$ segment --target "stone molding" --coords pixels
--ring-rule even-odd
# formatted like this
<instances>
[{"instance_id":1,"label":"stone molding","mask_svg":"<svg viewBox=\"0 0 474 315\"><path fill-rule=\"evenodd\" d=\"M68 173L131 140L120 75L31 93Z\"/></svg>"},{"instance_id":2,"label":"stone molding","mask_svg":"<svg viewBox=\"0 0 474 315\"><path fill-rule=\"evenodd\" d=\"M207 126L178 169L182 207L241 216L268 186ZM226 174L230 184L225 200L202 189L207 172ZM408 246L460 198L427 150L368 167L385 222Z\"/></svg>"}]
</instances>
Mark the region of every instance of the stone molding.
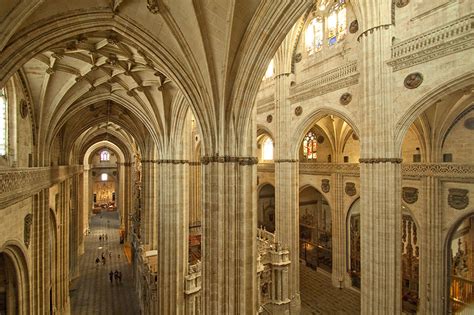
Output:
<instances>
[{"instance_id":1,"label":"stone molding","mask_svg":"<svg viewBox=\"0 0 474 315\"><path fill-rule=\"evenodd\" d=\"M46 189L57 183L64 181L66 179L71 177L76 174L83 172L83 165L76 165L74 166L44 167L28 168L1 169L0 173L0 204L2 208L9 206L33 195L42 189Z\"/></svg>"},{"instance_id":2,"label":"stone molding","mask_svg":"<svg viewBox=\"0 0 474 315\"><path fill-rule=\"evenodd\" d=\"M474 47L474 14L470 14L462 17L442 26L433 29L392 46L392 55L388 63L396 71L429 61Z\"/></svg>"},{"instance_id":3,"label":"stone molding","mask_svg":"<svg viewBox=\"0 0 474 315\"><path fill-rule=\"evenodd\" d=\"M257 106L257 114L260 114L273 110L274 106L274 103L275 99L274 94L273 94L269 96L261 99L256 102Z\"/></svg>"},{"instance_id":4,"label":"stone molding","mask_svg":"<svg viewBox=\"0 0 474 315\"><path fill-rule=\"evenodd\" d=\"M280 159L278 160L274 160L274 163L295 163L300 161L297 159Z\"/></svg>"},{"instance_id":5,"label":"stone molding","mask_svg":"<svg viewBox=\"0 0 474 315\"><path fill-rule=\"evenodd\" d=\"M215 155L213 156L205 156L201 157L201 164L206 165L210 163L239 163L239 165L254 165L258 163L258 158L256 157L243 157L227 156L223 156Z\"/></svg>"},{"instance_id":6,"label":"stone molding","mask_svg":"<svg viewBox=\"0 0 474 315\"><path fill-rule=\"evenodd\" d=\"M326 72L314 78L302 82L293 87L290 88L290 94L289 98L291 103L295 103L315 97L353 85L358 84L359 75L357 61L352 61L341 66Z\"/></svg>"},{"instance_id":7,"label":"stone molding","mask_svg":"<svg viewBox=\"0 0 474 315\"><path fill-rule=\"evenodd\" d=\"M379 25L366 30L359 35L357 39L357 40L359 43L361 39L365 37L368 37L369 35L374 33L374 31L378 31L382 29L388 30L392 25L390 24L386 24L382 25Z\"/></svg>"},{"instance_id":8,"label":"stone molding","mask_svg":"<svg viewBox=\"0 0 474 315\"><path fill-rule=\"evenodd\" d=\"M402 163L402 159L400 158L360 158L359 161L361 163L367 164L382 163L391 163L398 164Z\"/></svg>"}]
</instances>

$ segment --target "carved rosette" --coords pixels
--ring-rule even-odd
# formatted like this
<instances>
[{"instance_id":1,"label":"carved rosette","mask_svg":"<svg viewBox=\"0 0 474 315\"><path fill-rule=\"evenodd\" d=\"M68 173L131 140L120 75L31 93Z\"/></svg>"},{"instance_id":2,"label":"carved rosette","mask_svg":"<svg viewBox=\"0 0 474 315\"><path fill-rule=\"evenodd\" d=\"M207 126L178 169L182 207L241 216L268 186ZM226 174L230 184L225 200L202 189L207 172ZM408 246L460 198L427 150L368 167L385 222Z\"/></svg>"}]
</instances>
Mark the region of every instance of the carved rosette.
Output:
<instances>
[{"instance_id":1,"label":"carved rosette","mask_svg":"<svg viewBox=\"0 0 474 315\"><path fill-rule=\"evenodd\" d=\"M396 3L395 3L398 8L401 8L406 6L407 4L408 6L409 0L397 0Z\"/></svg>"},{"instance_id":2,"label":"carved rosette","mask_svg":"<svg viewBox=\"0 0 474 315\"><path fill-rule=\"evenodd\" d=\"M271 123L273 119L273 116L272 115L268 115L266 118L267 123Z\"/></svg>"},{"instance_id":3,"label":"carved rosette","mask_svg":"<svg viewBox=\"0 0 474 315\"><path fill-rule=\"evenodd\" d=\"M322 179L321 188L324 193L328 193L330 190L330 188L329 179Z\"/></svg>"},{"instance_id":4,"label":"carved rosette","mask_svg":"<svg viewBox=\"0 0 474 315\"><path fill-rule=\"evenodd\" d=\"M296 116L300 116L303 112L303 110L301 106L297 106L295 109L295 114Z\"/></svg>"},{"instance_id":5,"label":"carved rosette","mask_svg":"<svg viewBox=\"0 0 474 315\"><path fill-rule=\"evenodd\" d=\"M448 202L448 203L452 208L460 210L465 209L469 204L468 190L464 189L452 188L453 189L449 189Z\"/></svg>"},{"instance_id":6,"label":"carved rosette","mask_svg":"<svg viewBox=\"0 0 474 315\"><path fill-rule=\"evenodd\" d=\"M403 187L402 190L402 197L405 202L409 204L411 204L415 203L418 199L418 189L413 187Z\"/></svg>"},{"instance_id":7,"label":"carved rosette","mask_svg":"<svg viewBox=\"0 0 474 315\"><path fill-rule=\"evenodd\" d=\"M355 196L357 192L356 190L355 183L351 182L346 182L345 189L345 193L349 196Z\"/></svg>"},{"instance_id":8,"label":"carved rosette","mask_svg":"<svg viewBox=\"0 0 474 315\"><path fill-rule=\"evenodd\" d=\"M346 92L347 93L342 94L340 98L340 104L343 105L347 105L351 102L352 98L352 95L350 93Z\"/></svg>"},{"instance_id":9,"label":"carved rosette","mask_svg":"<svg viewBox=\"0 0 474 315\"><path fill-rule=\"evenodd\" d=\"M422 74L418 72L408 74L404 81L404 86L409 89L414 89L420 86L422 83L424 79Z\"/></svg>"},{"instance_id":10,"label":"carved rosette","mask_svg":"<svg viewBox=\"0 0 474 315\"><path fill-rule=\"evenodd\" d=\"M30 243L31 230L31 226L33 222L33 215L31 214L27 214L24 219L24 243L27 248L29 247Z\"/></svg>"},{"instance_id":11,"label":"carved rosette","mask_svg":"<svg viewBox=\"0 0 474 315\"><path fill-rule=\"evenodd\" d=\"M147 0L147 7L149 11L153 14L157 14L159 11L158 0Z\"/></svg>"},{"instance_id":12,"label":"carved rosette","mask_svg":"<svg viewBox=\"0 0 474 315\"><path fill-rule=\"evenodd\" d=\"M302 55L301 53L297 53L294 58L295 63L297 63L301 61L302 59Z\"/></svg>"},{"instance_id":13,"label":"carved rosette","mask_svg":"<svg viewBox=\"0 0 474 315\"><path fill-rule=\"evenodd\" d=\"M349 32L352 33L356 33L359 29L358 21L357 20L353 20L355 21L352 21L349 27Z\"/></svg>"}]
</instances>

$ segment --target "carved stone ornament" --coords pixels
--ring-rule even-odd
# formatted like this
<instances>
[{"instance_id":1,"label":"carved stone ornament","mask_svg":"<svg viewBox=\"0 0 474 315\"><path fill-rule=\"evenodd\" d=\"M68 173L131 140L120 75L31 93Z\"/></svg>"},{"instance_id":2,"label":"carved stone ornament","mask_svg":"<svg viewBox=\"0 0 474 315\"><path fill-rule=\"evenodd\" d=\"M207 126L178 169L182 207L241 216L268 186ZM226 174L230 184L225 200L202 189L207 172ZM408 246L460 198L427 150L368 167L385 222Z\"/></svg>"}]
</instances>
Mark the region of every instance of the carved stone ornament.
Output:
<instances>
[{"instance_id":1,"label":"carved stone ornament","mask_svg":"<svg viewBox=\"0 0 474 315\"><path fill-rule=\"evenodd\" d=\"M464 125L466 129L473 130L474 130L474 117L470 117L472 118L469 118L464 121Z\"/></svg>"},{"instance_id":2,"label":"carved stone ornament","mask_svg":"<svg viewBox=\"0 0 474 315\"><path fill-rule=\"evenodd\" d=\"M346 92L347 93L342 94L340 98L340 104L343 105L348 105L351 101L352 100L352 96L351 94Z\"/></svg>"},{"instance_id":3,"label":"carved stone ornament","mask_svg":"<svg viewBox=\"0 0 474 315\"><path fill-rule=\"evenodd\" d=\"M147 0L147 7L149 11L153 14L157 14L159 11L158 0Z\"/></svg>"},{"instance_id":4,"label":"carved stone ornament","mask_svg":"<svg viewBox=\"0 0 474 315\"><path fill-rule=\"evenodd\" d=\"M404 86L409 89L414 89L420 86L423 81L423 76L421 73L417 72L413 73L412 73L407 76L404 81Z\"/></svg>"},{"instance_id":5,"label":"carved stone ornament","mask_svg":"<svg viewBox=\"0 0 474 315\"><path fill-rule=\"evenodd\" d=\"M358 21L357 20L353 20L355 21L352 21L349 27L350 34L351 33L356 33L359 29Z\"/></svg>"},{"instance_id":6,"label":"carved stone ornament","mask_svg":"<svg viewBox=\"0 0 474 315\"><path fill-rule=\"evenodd\" d=\"M321 188L324 193L328 193L330 190L330 188L329 179L322 179Z\"/></svg>"},{"instance_id":7,"label":"carved stone ornament","mask_svg":"<svg viewBox=\"0 0 474 315\"><path fill-rule=\"evenodd\" d=\"M352 197L352 196L356 195L357 191L356 190L355 183L351 182L346 182L345 188L345 192L347 195Z\"/></svg>"},{"instance_id":8,"label":"carved stone ornament","mask_svg":"<svg viewBox=\"0 0 474 315\"><path fill-rule=\"evenodd\" d=\"M27 214L24 219L24 243L27 248L29 247L30 242L31 230L31 226L33 222L33 215L31 214Z\"/></svg>"},{"instance_id":9,"label":"carved stone ornament","mask_svg":"<svg viewBox=\"0 0 474 315\"><path fill-rule=\"evenodd\" d=\"M396 3L395 3L398 8L401 8L406 6L409 2L409 0L396 0Z\"/></svg>"},{"instance_id":10,"label":"carved stone ornament","mask_svg":"<svg viewBox=\"0 0 474 315\"><path fill-rule=\"evenodd\" d=\"M453 189L449 189L448 202L449 205L453 208L460 210L464 209L468 206L469 202L469 198L467 194L468 194L469 190L463 189L451 188Z\"/></svg>"},{"instance_id":11,"label":"carved stone ornament","mask_svg":"<svg viewBox=\"0 0 474 315\"><path fill-rule=\"evenodd\" d=\"M411 204L415 203L418 199L418 189L413 187L403 187L402 190L402 197L405 202L409 204Z\"/></svg>"},{"instance_id":12,"label":"carved stone ornament","mask_svg":"<svg viewBox=\"0 0 474 315\"><path fill-rule=\"evenodd\" d=\"M272 122L273 118L273 116L272 115L268 115L266 119L267 122L270 123Z\"/></svg>"},{"instance_id":13,"label":"carved stone ornament","mask_svg":"<svg viewBox=\"0 0 474 315\"><path fill-rule=\"evenodd\" d=\"M302 59L302 55L301 53L297 53L294 58L295 63L297 63L301 61Z\"/></svg>"},{"instance_id":14,"label":"carved stone ornament","mask_svg":"<svg viewBox=\"0 0 474 315\"><path fill-rule=\"evenodd\" d=\"M295 109L295 114L296 116L300 116L303 112L303 110L301 106L297 106Z\"/></svg>"},{"instance_id":15,"label":"carved stone ornament","mask_svg":"<svg viewBox=\"0 0 474 315\"><path fill-rule=\"evenodd\" d=\"M319 135L316 140L317 140L318 143L321 144L324 142L325 138L321 135Z\"/></svg>"},{"instance_id":16,"label":"carved stone ornament","mask_svg":"<svg viewBox=\"0 0 474 315\"><path fill-rule=\"evenodd\" d=\"M26 118L28 114L28 106L26 101L22 99L19 106L20 114L22 118Z\"/></svg>"}]
</instances>

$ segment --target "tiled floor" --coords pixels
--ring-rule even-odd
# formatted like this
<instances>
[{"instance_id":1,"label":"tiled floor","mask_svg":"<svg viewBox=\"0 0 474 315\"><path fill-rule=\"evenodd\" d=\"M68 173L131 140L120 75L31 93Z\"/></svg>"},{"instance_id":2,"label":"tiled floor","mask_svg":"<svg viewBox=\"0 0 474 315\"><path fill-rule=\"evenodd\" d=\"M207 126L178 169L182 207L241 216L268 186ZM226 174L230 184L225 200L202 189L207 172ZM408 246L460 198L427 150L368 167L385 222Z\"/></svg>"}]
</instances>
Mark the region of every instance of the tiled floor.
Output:
<instances>
[{"instance_id":1,"label":"tiled floor","mask_svg":"<svg viewBox=\"0 0 474 315\"><path fill-rule=\"evenodd\" d=\"M360 314L360 294L350 289L339 289L332 286L329 276L323 274L303 265L300 265L300 278L301 300L301 315L308 315L320 314L325 315L345 315Z\"/></svg>"},{"instance_id":2,"label":"tiled floor","mask_svg":"<svg viewBox=\"0 0 474 315\"><path fill-rule=\"evenodd\" d=\"M80 273L80 277L72 282L70 291L71 303L71 311L72 315L129 315L139 314L138 304L134 286L133 285L131 265L128 263L123 251L123 247L119 242L119 236L118 232L119 224L117 212L103 212L102 215L93 215L91 221L91 234L85 237L85 253L80 259L79 263ZM110 270L118 270L122 272L122 283L110 283L109 276ZM95 262L97 257L101 258L103 252L106 257L106 264L99 263L97 266ZM108 241L99 241L99 235L107 233ZM109 249L112 253L112 259L106 254Z\"/></svg>"}]
</instances>

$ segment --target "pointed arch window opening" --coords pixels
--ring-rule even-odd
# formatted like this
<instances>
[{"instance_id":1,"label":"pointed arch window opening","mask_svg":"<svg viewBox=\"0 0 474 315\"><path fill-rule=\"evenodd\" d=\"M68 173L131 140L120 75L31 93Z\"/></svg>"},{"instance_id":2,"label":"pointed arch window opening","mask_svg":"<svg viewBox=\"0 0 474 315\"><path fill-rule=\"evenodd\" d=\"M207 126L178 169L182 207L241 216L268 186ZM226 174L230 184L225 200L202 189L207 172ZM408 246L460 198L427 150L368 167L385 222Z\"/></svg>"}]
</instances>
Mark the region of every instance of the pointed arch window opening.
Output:
<instances>
[{"instance_id":1,"label":"pointed arch window opening","mask_svg":"<svg viewBox=\"0 0 474 315\"><path fill-rule=\"evenodd\" d=\"M100 161L109 161L110 159L110 154L107 150L103 150L102 152L101 150L100 157Z\"/></svg>"},{"instance_id":2,"label":"pointed arch window opening","mask_svg":"<svg viewBox=\"0 0 474 315\"><path fill-rule=\"evenodd\" d=\"M318 146L315 134L311 131L309 131L306 135L303 140L303 153L304 157L308 160L316 160L317 158L317 152Z\"/></svg>"},{"instance_id":3,"label":"pointed arch window opening","mask_svg":"<svg viewBox=\"0 0 474 315\"><path fill-rule=\"evenodd\" d=\"M8 101L5 88L1 88L0 91L0 156L5 156L7 153L8 119Z\"/></svg>"},{"instance_id":4,"label":"pointed arch window opening","mask_svg":"<svg viewBox=\"0 0 474 315\"><path fill-rule=\"evenodd\" d=\"M275 70L274 67L274 59L271 59L271 60L267 68L266 72L264 76L264 80L272 78L274 75Z\"/></svg>"},{"instance_id":5,"label":"pointed arch window opening","mask_svg":"<svg viewBox=\"0 0 474 315\"><path fill-rule=\"evenodd\" d=\"M274 154L273 142L271 138L268 138L264 141L263 146L262 159L266 161L273 160L273 152Z\"/></svg>"}]
</instances>

